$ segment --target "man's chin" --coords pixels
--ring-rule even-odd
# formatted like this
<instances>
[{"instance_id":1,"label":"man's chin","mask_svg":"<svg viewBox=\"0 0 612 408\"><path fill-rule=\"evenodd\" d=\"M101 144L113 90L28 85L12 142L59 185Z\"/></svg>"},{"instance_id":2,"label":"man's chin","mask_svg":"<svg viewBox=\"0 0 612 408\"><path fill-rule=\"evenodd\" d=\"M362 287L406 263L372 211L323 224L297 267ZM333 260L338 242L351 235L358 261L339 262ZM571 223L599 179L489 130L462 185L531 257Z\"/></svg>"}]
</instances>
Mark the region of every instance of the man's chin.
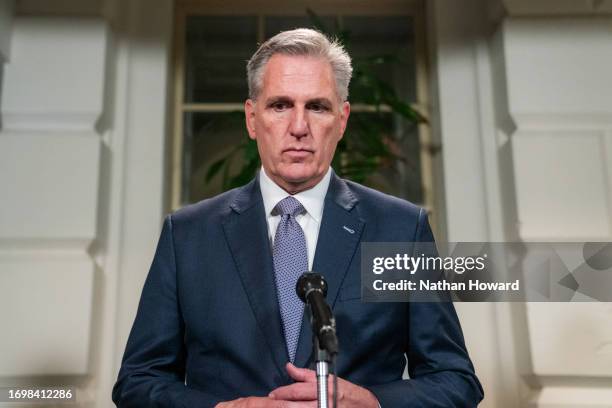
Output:
<instances>
[{"instance_id":1,"label":"man's chin","mask_svg":"<svg viewBox=\"0 0 612 408\"><path fill-rule=\"evenodd\" d=\"M294 165L286 166L289 168L283 169L279 172L280 177L288 183L294 184L296 183L298 184L306 182L317 177L317 172L310 167L297 164L292 164Z\"/></svg>"},{"instance_id":2,"label":"man's chin","mask_svg":"<svg viewBox=\"0 0 612 408\"><path fill-rule=\"evenodd\" d=\"M284 179L287 183L294 184L300 184L307 183L312 180L318 179L318 174L311 172L292 172L294 173L286 174L282 175L283 181Z\"/></svg>"},{"instance_id":3,"label":"man's chin","mask_svg":"<svg viewBox=\"0 0 612 408\"><path fill-rule=\"evenodd\" d=\"M293 195L296 192L302 191L310 188L317 184L322 178L322 176L316 172L310 171L292 171L290 172L285 172L280 174L280 177L287 187L291 188Z\"/></svg>"}]
</instances>

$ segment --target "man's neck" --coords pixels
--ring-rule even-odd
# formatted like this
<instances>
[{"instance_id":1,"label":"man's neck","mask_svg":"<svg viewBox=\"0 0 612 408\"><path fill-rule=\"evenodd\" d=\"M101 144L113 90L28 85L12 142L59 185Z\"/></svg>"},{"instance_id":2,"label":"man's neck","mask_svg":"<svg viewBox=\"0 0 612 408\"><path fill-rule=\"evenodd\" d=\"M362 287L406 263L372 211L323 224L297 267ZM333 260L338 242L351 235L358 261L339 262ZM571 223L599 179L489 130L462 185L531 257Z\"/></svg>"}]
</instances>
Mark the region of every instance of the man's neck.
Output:
<instances>
[{"instance_id":1,"label":"man's neck","mask_svg":"<svg viewBox=\"0 0 612 408\"><path fill-rule=\"evenodd\" d=\"M280 188L286 192L291 195L295 195L300 193L311 189L318 185L327 175L331 171L331 167L324 173L316 179L309 180L305 182L300 182L292 183L271 175L266 171L262 165L261 172L263 172L267 178Z\"/></svg>"}]
</instances>

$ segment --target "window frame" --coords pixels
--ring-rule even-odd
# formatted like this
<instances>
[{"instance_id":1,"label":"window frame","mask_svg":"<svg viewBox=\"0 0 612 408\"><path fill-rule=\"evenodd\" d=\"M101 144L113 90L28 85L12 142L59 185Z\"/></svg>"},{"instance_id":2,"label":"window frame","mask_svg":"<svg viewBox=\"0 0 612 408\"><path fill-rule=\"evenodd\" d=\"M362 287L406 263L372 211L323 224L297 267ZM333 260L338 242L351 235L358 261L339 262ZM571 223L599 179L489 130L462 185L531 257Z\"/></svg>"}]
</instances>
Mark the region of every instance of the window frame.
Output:
<instances>
[{"instance_id":1,"label":"window frame","mask_svg":"<svg viewBox=\"0 0 612 408\"><path fill-rule=\"evenodd\" d=\"M170 184L170 210L175 211L181 207L183 167L184 113L189 112L218 112L228 110L243 110L243 103L185 103L184 96L185 41L187 18L194 15L218 16L239 15L258 16L258 42L263 41L264 29L263 22L265 16L303 15L307 7L322 15L359 16L382 16L407 15L413 18L415 42L416 103L411 105L428 118L432 119L429 84L429 67L426 48L425 9L424 0L378 0L374 6L369 0L304 1L300 0L279 6L278 2L270 0L254 3L241 0L178 0L175 5L174 26L173 85L173 106L172 111L171 154L169 170ZM418 124L418 131L420 146L420 153L423 202L416 204L425 208L429 213L433 213L436 198L434 178L434 156L440 151L440 145L433 142L431 127L427 124ZM351 104L352 111L369 111L371 107L359 104Z\"/></svg>"}]
</instances>

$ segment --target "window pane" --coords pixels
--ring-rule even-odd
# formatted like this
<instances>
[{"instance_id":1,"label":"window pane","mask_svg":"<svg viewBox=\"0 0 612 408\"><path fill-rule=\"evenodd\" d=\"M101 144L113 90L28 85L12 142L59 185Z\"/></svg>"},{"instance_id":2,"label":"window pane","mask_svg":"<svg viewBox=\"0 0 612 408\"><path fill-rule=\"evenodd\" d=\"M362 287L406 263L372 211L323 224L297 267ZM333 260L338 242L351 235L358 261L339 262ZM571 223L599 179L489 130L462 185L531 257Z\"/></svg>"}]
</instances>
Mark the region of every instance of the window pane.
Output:
<instances>
[{"instance_id":1,"label":"window pane","mask_svg":"<svg viewBox=\"0 0 612 408\"><path fill-rule=\"evenodd\" d=\"M347 43L347 48L353 59L355 68L361 68L381 79L388 81L398 95L407 102L414 102L416 98L416 89L413 25L412 18L408 16L370 16L352 16L343 18L343 26L348 34ZM359 81L354 81L351 85L351 100L366 101L365 96L368 92ZM385 57L385 63L376 63L372 61L373 57Z\"/></svg>"},{"instance_id":2,"label":"window pane","mask_svg":"<svg viewBox=\"0 0 612 408\"><path fill-rule=\"evenodd\" d=\"M222 182L223 169L207 183L206 177L211 165L227 155L247 140L248 136L245 128L243 112L230 112L228 113L185 113L184 117L185 123L185 134L183 156L182 204L189 204L218 194L225 190ZM232 157L229 170L231 174L237 173L244 163L242 151L238 151Z\"/></svg>"},{"instance_id":3,"label":"window pane","mask_svg":"<svg viewBox=\"0 0 612 408\"><path fill-rule=\"evenodd\" d=\"M347 143L348 162L343 164L350 165L348 176L357 175L361 168L367 170L369 161L375 157L380 166L376 172L368 172L368 177L364 180L365 184L381 191L419 203L423 202L421 175L420 144L417 126L399 118L391 113L352 112L348 124L343 143ZM391 156L387 157L380 152L380 144L384 145ZM336 166L339 173L344 170L341 164Z\"/></svg>"},{"instance_id":4,"label":"window pane","mask_svg":"<svg viewBox=\"0 0 612 408\"><path fill-rule=\"evenodd\" d=\"M246 62L256 48L257 32L257 18L253 16L189 16L187 20L186 34L185 89L185 103L238 102L244 101L248 94L248 88L246 82Z\"/></svg>"}]
</instances>

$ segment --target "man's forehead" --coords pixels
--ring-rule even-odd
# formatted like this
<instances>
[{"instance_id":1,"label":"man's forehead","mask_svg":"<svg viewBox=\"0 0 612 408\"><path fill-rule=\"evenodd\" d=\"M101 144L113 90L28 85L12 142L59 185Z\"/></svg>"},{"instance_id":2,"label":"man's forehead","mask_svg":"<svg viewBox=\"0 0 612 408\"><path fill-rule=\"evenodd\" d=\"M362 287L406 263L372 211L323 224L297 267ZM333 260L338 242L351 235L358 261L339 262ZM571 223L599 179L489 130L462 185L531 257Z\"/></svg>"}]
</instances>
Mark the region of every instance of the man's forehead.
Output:
<instances>
[{"instance_id":1,"label":"man's forehead","mask_svg":"<svg viewBox=\"0 0 612 408\"><path fill-rule=\"evenodd\" d=\"M317 98L325 97L330 98L336 95L336 86L332 68L330 63L323 58L314 56L302 56L279 54L275 54L270 59L264 68L263 77L263 87L262 91L267 94L272 93L287 96L295 92L313 94L308 97Z\"/></svg>"},{"instance_id":2,"label":"man's forehead","mask_svg":"<svg viewBox=\"0 0 612 408\"><path fill-rule=\"evenodd\" d=\"M305 63L311 64L315 63L331 70L331 64L323 56L311 55L301 55L287 54L279 52L273 54L268 60L265 66L269 66L272 63L283 65L293 64L302 65Z\"/></svg>"}]
</instances>

